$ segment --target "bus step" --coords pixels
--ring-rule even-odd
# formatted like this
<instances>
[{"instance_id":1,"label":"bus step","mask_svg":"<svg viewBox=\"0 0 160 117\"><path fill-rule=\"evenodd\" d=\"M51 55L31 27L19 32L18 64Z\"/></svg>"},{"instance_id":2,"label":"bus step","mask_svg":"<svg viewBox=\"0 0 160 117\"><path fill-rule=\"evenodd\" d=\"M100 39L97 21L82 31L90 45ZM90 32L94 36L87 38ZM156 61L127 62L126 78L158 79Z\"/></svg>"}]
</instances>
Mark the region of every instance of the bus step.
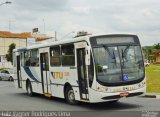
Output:
<instances>
[{"instance_id":1,"label":"bus step","mask_svg":"<svg viewBox=\"0 0 160 117\"><path fill-rule=\"evenodd\" d=\"M44 93L44 96L49 97L51 97L53 95L49 93Z\"/></svg>"}]
</instances>

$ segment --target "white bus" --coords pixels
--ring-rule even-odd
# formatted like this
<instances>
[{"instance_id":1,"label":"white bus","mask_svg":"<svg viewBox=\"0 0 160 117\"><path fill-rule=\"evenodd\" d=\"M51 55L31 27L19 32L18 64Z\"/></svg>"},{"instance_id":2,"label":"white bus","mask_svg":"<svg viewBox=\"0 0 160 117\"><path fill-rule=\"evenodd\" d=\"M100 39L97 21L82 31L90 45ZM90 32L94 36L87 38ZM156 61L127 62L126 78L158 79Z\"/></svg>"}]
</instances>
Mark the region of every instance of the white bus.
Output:
<instances>
[{"instance_id":1,"label":"white bus","mask_svg":"<svg viewBox=\"0 0 160 117\"><path fill-rule=\"evenodd\" d=\"M17 88L21 88L27 91L28 95L32 96L34 92L35 93L43 94L48 97L52 96L54 97L65 98L68 103L73 104L79 101L94 103L108 101L117 101L123 97L129 97L141 95L145 92L146 88L145 76L145 72L143 59L140 42L136 35L120 34L115 34L113 35L88 35L78 36L69 40L61 40L53 42L46 44L37 45L30 47L18 49L15 49L13 53L14 65L17 70L17 74L14 78L15 85Z\"/></svg>"}]
</instances>

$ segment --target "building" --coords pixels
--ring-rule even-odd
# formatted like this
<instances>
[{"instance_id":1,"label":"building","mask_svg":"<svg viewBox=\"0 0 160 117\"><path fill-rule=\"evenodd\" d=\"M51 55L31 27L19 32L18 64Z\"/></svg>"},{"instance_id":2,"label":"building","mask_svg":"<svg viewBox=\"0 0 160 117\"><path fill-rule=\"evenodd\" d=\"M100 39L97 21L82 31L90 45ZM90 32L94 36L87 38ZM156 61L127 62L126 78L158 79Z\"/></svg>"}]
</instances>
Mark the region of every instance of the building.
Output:
<instances>
[{"instance_id":1,"label":"building","mask_svg":"<svg viewBox=\"0 0 160 117\"><path fill-rule=\"evenodd\" d=\"M156 63L160 63L160 49L158 49L154 51L148 56L153 60L150 62Z\"/></svg>"},{"instance_id":2,"label":"building","mask_svg":"<svg viewBox=\"0 0 160 117\"><path fill-rule=\"evenodd\" d=\"M157 49L156 54L156 63L160 63L160 49Z\"/></svg>"},{"instance_id":3,"label":"building","mask_svg":"<svg viewBox=\"0 0 160 117\"><path fill-rule=\"evenodd\" d=\"M11 43L15 43L16 44L16 48L22 48L27 46L27 38L30 38L31 37L31 33L30 32L18 33L13 33L5 31L0 31L0 68L8 68L12 67L11 63L6 60L5 55L6 55L9 48L9 46Z\"/></svg>"},{"instance_id":4,"label":"building","mask_svg":"<svg viewBox=\"0 0 160 117\"><path fill-rule=\"evenodd\" d=\"M53 39L53 37L48 36L45 34L37 34L33 33L32 36L32 38L35 38L36 42L45 41L46 40Z\"/></svg>"}]
</instances>

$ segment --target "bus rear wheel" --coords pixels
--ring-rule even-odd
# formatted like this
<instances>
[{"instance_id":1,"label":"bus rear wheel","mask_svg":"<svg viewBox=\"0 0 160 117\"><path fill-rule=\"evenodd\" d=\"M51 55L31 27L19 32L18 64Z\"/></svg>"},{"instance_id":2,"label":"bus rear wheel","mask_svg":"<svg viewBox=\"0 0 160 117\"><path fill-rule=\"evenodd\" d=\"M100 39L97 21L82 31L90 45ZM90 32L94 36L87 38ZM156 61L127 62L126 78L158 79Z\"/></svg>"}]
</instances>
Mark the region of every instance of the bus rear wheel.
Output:
<instances>
[{"instance_id":1,"label":"bus rear wheel","mask_svg":"<svg viewBox=\"0 0 160 117\"><path fill-rule=\"evenodd\" d=\"M27 88L27 93L29 96L33 96L32 86L29 80L27 83L26 90Z\"/></svg>"},{"instance_id":2,"label":"bus rear wheel","mask_svg":"<svg viewBox=\"0 0 160 117\"><path fill-rule=\"evenodd\" d=\"M109 103L116 103L120 100L111 100L113 101L109 101Z\"/></svg>"},{"instance_id":3,"label":"bus rear wheel","mask_svg":"<svg viewBox=\"0 0 160 117\"><path fill-rule=\"evenodd\" d=\"M78 103L75 99L75 97L73 89L71 87L67 87L65 91L65 98L68 103L72 105L74 105Z\"/></svg>"}]
</instances>

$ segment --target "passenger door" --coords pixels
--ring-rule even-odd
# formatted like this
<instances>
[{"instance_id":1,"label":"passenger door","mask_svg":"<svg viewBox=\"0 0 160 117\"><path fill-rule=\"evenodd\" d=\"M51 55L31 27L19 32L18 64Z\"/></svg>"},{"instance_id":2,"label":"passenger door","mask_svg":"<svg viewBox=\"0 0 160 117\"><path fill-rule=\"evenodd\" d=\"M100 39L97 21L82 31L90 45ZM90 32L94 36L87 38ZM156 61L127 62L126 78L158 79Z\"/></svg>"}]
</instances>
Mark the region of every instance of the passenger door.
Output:
<instances>
[{"instance_id":1,"label":"passenger door","mask_svg":"<svg viewBox=\"0 0 160 117\"><path fill-rule=\"evenodd\" d=\"M89 99L88 92L88 86L87 77L87 73L85 61L85 57L86 53L85 48L79 48L81 49L77 49L77 66L78 78L79 88L80 94L80 98L84 100L88 100Z\"/></svg>"},{"instance_id":2,"label":"passenger door","mask_svg":"<svg viewBox=\"0 0 160 117\"><path fill-rule=\"evenodd\" d=\"M50 85L49 70L49 63L48 52L43 52L45 53L40 53L40 57L41 71L42 85L42 89L44 94L49 93L50 93Z\"/></svg>"},{"instance_id":3,"label":"passenger door","mask_svg":"<svg viewBox=\"0 0 160 117\"><path fill-rule=\"evenodd\" d=\"M17 72L18 86L18 88L22 88L22 83L21 70L21 63L20 65L21 62L20 55L17 55L16 57L17 63L16 61L17 65L16 66Z\"/></svg>"}]
</instances>

